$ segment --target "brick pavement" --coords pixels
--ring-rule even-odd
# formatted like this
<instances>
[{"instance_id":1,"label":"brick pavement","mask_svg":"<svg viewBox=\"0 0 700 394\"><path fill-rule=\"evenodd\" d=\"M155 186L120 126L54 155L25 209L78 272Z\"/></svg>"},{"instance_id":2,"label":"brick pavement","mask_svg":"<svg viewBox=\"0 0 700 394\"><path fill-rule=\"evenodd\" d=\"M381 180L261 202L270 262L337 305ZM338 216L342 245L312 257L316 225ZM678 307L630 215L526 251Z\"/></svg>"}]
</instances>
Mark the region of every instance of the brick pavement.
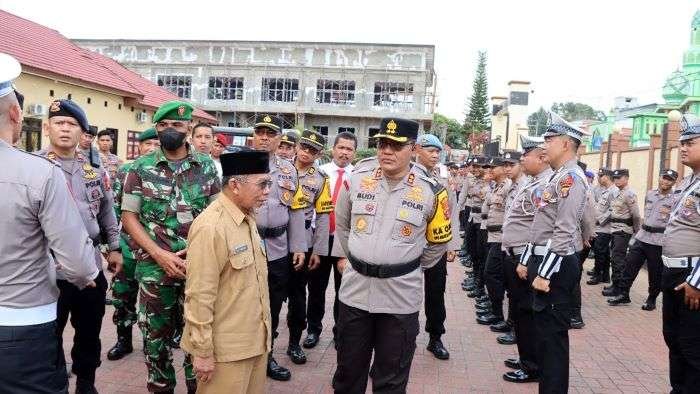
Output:
<instances>
[{"instance_id":1,"label":"brick pavement","mask_svg":"<svg viewBox=\"0 0 700 394\"><path fill-rule=\"evenodd\" d=\"M647 276L643 269L631 292L633 304L615 308L607 306L600 292L602 286L583 286L583 316L587 325L584 330L570 330L571 346L571 393L640 393L669 391L667 352L661 333L661 307L652 312L641 311L640 306L646 296ZM463 269L457 263L450 265L446 298L447 316L445 342L451 353L449 361L437 361L425 348L428 336L422 331L418 338L418 346L412 367L408 393L536 393L536 384L517 385L503 381L501 375L508 370L501 362L506 358L515 356L515 346L498 345L495 340L497 334L490 332L487 327L476 324L473 304L460 288ZM291 369L293 376L290 382L269 382L268 393L332 393L330 384L335 365L336 356L329 329L323 332L319 346L307 352L308 362L302 366L293 365L285 353L287 338L286 327L282 327L279 343L274 355L281 364ZM106 360L105 354L115 341L115 330L111 320L112 307L108 308L103 324L103 363L97 374L97 387L101 393L145 393L145 367L143 363L139 334L134 338L135 352L124 359L115 362ZM181 364L182 356L181 351L176 351L175 360L178 371L178 393L185 393ZM332 327L332 286L329 286L325 327ZM72 330L68 327L65 334L66 359L70 362L69 352L72 341ZM421 312L421 327L425 323ZM589 259L587 269L593 264Z\"/></svg>"}]
</instances>

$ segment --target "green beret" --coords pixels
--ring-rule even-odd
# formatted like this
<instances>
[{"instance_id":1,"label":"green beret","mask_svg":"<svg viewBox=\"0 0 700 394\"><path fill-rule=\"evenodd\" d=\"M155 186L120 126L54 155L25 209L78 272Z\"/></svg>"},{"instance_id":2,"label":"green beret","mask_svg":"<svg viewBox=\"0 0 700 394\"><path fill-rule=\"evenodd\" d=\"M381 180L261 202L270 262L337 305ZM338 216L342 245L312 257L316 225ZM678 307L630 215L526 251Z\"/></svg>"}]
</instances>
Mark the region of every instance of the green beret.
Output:
<instances>
[{"instance_id":1,"label":"green beret","mask_svg":"<svg viewBox=\"0 0 700 394\"><path fill-rule=\"evenodd\" d=\"M194 107L190 103L175 100L167 102L160 106L159 108L153 116L153 122L156 123L163 119L174 120L186 120L188 121L192 119L192 114Z\"/></svg>"},{"instance_id":2,"label":"green beret","mask_svg":"<svg viewBox=\"0 0 700 394\"><path fill-rule=\"evenodd\" d=\"M141 142L152 139L158 139L157 134L155 128L151 127L152 128L147 129L139 134L138 138L139 142Z\"/></svg>"}]
</instances>

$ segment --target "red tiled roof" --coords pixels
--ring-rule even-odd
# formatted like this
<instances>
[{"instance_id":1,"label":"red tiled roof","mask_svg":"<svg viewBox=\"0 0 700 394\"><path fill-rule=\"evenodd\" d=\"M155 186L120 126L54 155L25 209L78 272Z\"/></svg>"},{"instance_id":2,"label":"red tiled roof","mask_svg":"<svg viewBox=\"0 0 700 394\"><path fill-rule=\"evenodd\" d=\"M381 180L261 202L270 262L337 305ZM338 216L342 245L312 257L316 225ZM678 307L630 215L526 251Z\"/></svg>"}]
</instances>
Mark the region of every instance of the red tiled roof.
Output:
<instances>
[{"instance_id":1,"label":"red tiled roof","mask_svg":"<svg viewBox=\"0 0 700 394\"><path fill-rule=\"evenodd\" d=\"M116 62L99 54L80 48L57 31L4 11L0 9L0 52L7 53L15 57L24 67L66 77L115 91L124 96L134 98L144 106L156 108L165 101L179 99L176 95L156 85L150 81L127 69ZM214 117L199 109L194 112L195 116L211 121L217 121Z\"/></svg>"}]
</instances>

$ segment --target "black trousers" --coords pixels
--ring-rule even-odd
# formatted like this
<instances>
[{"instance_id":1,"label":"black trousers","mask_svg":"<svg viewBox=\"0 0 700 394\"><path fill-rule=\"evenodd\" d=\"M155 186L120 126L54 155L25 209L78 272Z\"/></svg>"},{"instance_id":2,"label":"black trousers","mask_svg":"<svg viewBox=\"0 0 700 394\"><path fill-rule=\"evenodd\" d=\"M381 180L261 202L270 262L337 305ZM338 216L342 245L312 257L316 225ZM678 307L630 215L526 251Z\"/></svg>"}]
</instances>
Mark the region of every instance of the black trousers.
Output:
<instances>
[{"instance_id":1,"label":"black trousers","mask_svg":"<svg viewBox=\"0 0 700 394\"><path fill-rule=\"evenodd\" d=\"M661 279L663 268L662 257L662 247L640 241L636 241L629 249L625 262L625 266L620 283L620 288L626 291L629 291L641 268L645 262L647 263L648 277L649 281L648 290L649 297L656 299L661 291Z\"/></svg>"},{"instance_id":2,"label":"black trousers","mask_svg":"<svg viewBox=\"0 0 700 394\"><path fill-rule=\"evenodd\" d=\"M573 298L573 316L580 318L581 316L582 295L581 290L581 280L583 272L583 266L590 252L590 248L584 248L584 249L578 253L579 263L580 268L579 271L579 275L576 282L576 287L574 291Z\"/></svg>"},{"instance_id":3,"label":"black trousers","mask_svg":"<svg viewBox=\"0 0 700 394\"><path fill-rule=\"evenodd\" d=\"M62 349L62 336L70 314L70 321L74 331L73 346L71 351L72 371L79 377L87 380L94 381L96 369L100 366L101 347L100 334L103 317L105 313L105 301L108 283L102 271L95 280L96 288L87 287L81 290L66 280L57 280L57 285L60 291L57 309L57 335Z\"/></svg>"},{"instance_id":4,"label":"black trousers","mask_svg":"<svg viewBox=\"0 0 700 394\"><path fill-rule=\"evenodd\" d=\"M475 283L480 288L484 286L484 268L488 250L487 247L487 234L486 230L480 230L480 223L470 223L470 228L473 232L473 241L470 247L470 254L472 258Z\"/></svg>"},{"instance_id":5,"label":"black trousers","mask_svg":"<svg viewBox=\"0 0 700 394\"><path fill-rule=\"evenodd\" d=\"M550 291L546 293L533 290L533 303L536 343L537 363L540 369L539 393L568 393L569 379L569 338L568 333L572 312L572 299L580 268L578 255L574 254L564 257L560 265L559 272L553 274L550 281ZM528 264L528 279L531 284L537 274L537 270L542 260L542 256L534 256Z\"/></svg>"},{"instance_id":6,"label":"black trousers","mask_svg":"<svg viewBox=\"0 0 700 394\"><path fill-rule=\"evenodd\" d=\"M320 335L323 328L322 321L325 314L326 289L329 283L331 269L333 271L335 294L333 309L334 322L338 322L338 293L340 286L342 277L337 268L338 257L326 256L322 256L320 265L317 269L308 271L307 275L308 287L307 314L308 325L307 332ZM334 326L334 338L336 330Z\"/></svg>"},{"instance_id":7,"label":"black trousers","mask_svg":"<svg viewBox=\"0 0 700 394\"><path fill-rule=\"evenodd\" d=\"M372 392L377 393L405 393L407 385L412 361L416 347L415 340L419 330L418 312L409 314L375 314L349 306L341 302L339 307L337 367L333 379L333 386L335 393L342 394L346 393L357 394L365 393L369 374L372 378ZM370 362L374 350L374 360L370 370Z\"/></svg>"},{"instance_id":8,"label":"black trousers","mask_svg":"<svg viewBox=\"0 0 700 394\"><path fill-rule=\"evenodd\" d=\"M539 375L538 365L537 367L534 317L532 307L532 290L530 285L527 280L523 280L518 277L516 271L517 266L520 260L521 255L513 255L504 260L504 270L509 300L509 315L512 322L516 338L516 343L518 350L520 362L522 369L531 375Z\"/></svg>"},{"instance_id":9,"label":"black trousers","mask_svg":"<svg viewBox=\"0 0 700 394\"><path fill-rule=\"evenodd\" d=\"M437 264L432 267L425 270L424 275L425 282L424 287L426 324L425 329L430 335L431 338L439 339L445 332L444 323L446 319L445 297L447 272L447 255L443 254Z\"/></svg>"},{"instance_id":10,"label":"black trousers","mask_svg":"<svg viewBox=\"0 0 700 394\"><path fill-rule=\"evenodd\" d=\"M505 294L504 260L506 257L505 253L501 249L501 243L490 243L484 269L484 278L488 295L491 302L491 307L493 314L501 320L504 320L503 305Z\"/></svg>"},{"instance_id":11,"label":"black trousers","mask_svg":"<svg viewBox=\"0 0 700 394\"><path fill-rule=\"evenodd\" d=\"M474 263L476 263L477 256L478 252L477 249L479 226L481 226L477 223L469 222L469 221L465 224L465 228L466 226L464 241L464 248L471 258ZM466 219L468 220L468 215Z\"/></svg>"},{"instance_id":12,"label":"black trousers","mask_svg":"<svg viewBox=\"0 0 700 394\"><path fill-rule=\"evenodd\" d=\"M68 394L68 378L65 361L57 332L57 326L56 321L46 323L26 326L0 326L0 364L2 368L0 375L0 393L31 394L39 393Z\"/></svg>"},{"instance_id":13,"label":"black trousers","mask_svg":"<svg viewBox=\"0 0 700 394\"><path fill-rule=\"evenodd\" d=\"M282 305L288 299L289 289L289 284L292 268L291 258L288 256L276 260L268 261L268 282L272 328L271 326L273 340L278 336L277 330L279 323L279 317Z\"/></svg>"},{"instance_id":14,"label":"black trousers","mask_svg":"<svg viewBox=\"0 0 700 394\"><path fill-rule=\"evenodd\" d=\"M700 311L691 311L684 301L684 293L674 290L675 286L683 282L692 269L672 269L664 267L662 276L663 298L663 334L665 342L669 350L670 380L672 388L671 393L677 394L684 393L697 393L700 386Z\"/></svg>"},{"instance_id":15,"label":"black trousers","mask_svg":"<svg viewBox=\"0 0 700 394\"><path fill-rule=\"evenodd\" d=\"M299 344L302 333L306 328L307 311L306 310L306 292L308 272L308 262L312 253L310 249L305 255L305 265L299 270L294 270L291 257L290 258L290 274L289 283L287 323L289 330L289 343Z\"/></svg>"},{"instance_id":16,"label":"black trousers","mask_svg":"<svg viewBox=\"0 0 700 394\"><path fill-rule=\"evenodd\" d=\"M611 254L612 276L611 275L612 284L616 287L620 287L620 283L625 266L625 261L631 235L623 232L616 232L612 234L611 249Z\"/></svg>"},{"instance_id":17,"label":"black trousers","mask_svg":"<svg viewBox=\"0 0 700 394\"><path fill-rule=\"evenodd\" d=\"M596 233L596 237L593 246L595 256L594 271L599 278L607 280L610 278L610 252L611 234L605 233Z\"/></svg>"}]
</instances>

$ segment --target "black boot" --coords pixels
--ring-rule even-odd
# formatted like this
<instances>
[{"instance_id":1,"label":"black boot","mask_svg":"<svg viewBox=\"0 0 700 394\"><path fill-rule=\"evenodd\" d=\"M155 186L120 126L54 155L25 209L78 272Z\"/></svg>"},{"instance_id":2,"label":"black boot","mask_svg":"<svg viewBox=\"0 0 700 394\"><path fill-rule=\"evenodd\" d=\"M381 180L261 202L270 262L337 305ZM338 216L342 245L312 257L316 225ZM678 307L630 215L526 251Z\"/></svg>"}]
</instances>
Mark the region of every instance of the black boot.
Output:
<instances>
[{"instance_id":1,"label":"black boot","mask_svg":"<svg viewBox=\"0 0 700 394\"><path fill-rule=\"evenodd\" d=\"M512 345L516 343L516 337L514 332L512 331L497 337L497 341L499 344L506 345Z\"/></svg>"},{"instance_id":2,"label":"black boot","mask_svg":"<svg viewBox=\"0 0 700 394\"><path fill-rule=\"evenodd\" d=\"M186 382L187 394L196 394L197 388L197 383L196 379L192 379L190 380L186 380Z\"/></svg>"},{"instance_id":3,"label":"black boot","mask_svg":"<svg viewBox=\"0 0 700 394\"><path fill-rule=\"evenodd\" d=\"M602 292L602 295L608 297L615 297L621 294L619 289L614 285L610 285L612 286L605 287Z\"/></svg>"},{"instance_id":4,"label":"black boot","mask_svg":"<svg viewBox=\"0 0 700 394\"><path fill-rule=\"evenodd\" d=\"M648 311L652 311L656 309L656 296L653 296L649 295L645 302L642 306L642 310Z\"/></svg>"},{"instance_id":5,"label":"black boot","mask_svg":"<svg viewBox=\"0 0 700 394\"><path fill-rule=\"evenodd\" d=\"M76 385L75 394L99 394L94 385L94 374L89 377L77 377L76 381Z\"/></svg>"},{"instance_id":6,"label":"black boot","mask_svg":"<svg viewBox=\"0 0 700 394\"><path fill-rule=\"evenodd\" d=\"M129 354L133 352L132 339L132 327L117 327L117 335L118 335L116 344L108 351L107 355L107 359L111 361L118 360Z\"/></svg>"},{"instance_id":7,"label":"black boot","mask_svg":"<svg viewBox=\"0 0 700 394\"><path fill-rule=\"evenodd\" d=\"M597 285L604 282L596 275L594 275L585 283L588 285Z\"/></svg>"},{"instance_id":8,"label":"black boot","mask_svg":"<svg viewBox=\"0 0 700 394\"><path fill-rule=\"evenodd\" d=\"M427 350L431 352L436 358L441 360L445 360L449 359L449 353L441 341L440 337L431 337L431 338L427 346Z\"/></svg>"},{"instance_id":9,"label":"black boot","mask_svg":"<svg viewBox=\"0 0 700 394\"><path fill-rule=\"evenodd\" d=\"M299 345L298 343L290 343L288 346L287 353L290 357L293 363L300 365L306 363L307 359L305 353Z\"/></svg>"},{"instance_id":10,"label":"black boot","mask_svg":"<svg viewBox=\"0 0 700 394\"><path fill-rule=\"evenodd\" d=\"M274 380L282 381L286 381L290 380L291 376L291 372L287 369L279 365L276 361L272 356L272 352L268 355L267 376Z\"/></svg>"},{"instance_id":11,"label":"black boot","mask_svg":"<svg viewBox=\"0 0 700 394\"><path fill-rule=\"evenodd\" d=\"M615 306L627 304L631 303L631 300L627 291L620 291L616 296L612 298L607 300L608 304L612 306Z\"/></svg>"}]
</instances>

